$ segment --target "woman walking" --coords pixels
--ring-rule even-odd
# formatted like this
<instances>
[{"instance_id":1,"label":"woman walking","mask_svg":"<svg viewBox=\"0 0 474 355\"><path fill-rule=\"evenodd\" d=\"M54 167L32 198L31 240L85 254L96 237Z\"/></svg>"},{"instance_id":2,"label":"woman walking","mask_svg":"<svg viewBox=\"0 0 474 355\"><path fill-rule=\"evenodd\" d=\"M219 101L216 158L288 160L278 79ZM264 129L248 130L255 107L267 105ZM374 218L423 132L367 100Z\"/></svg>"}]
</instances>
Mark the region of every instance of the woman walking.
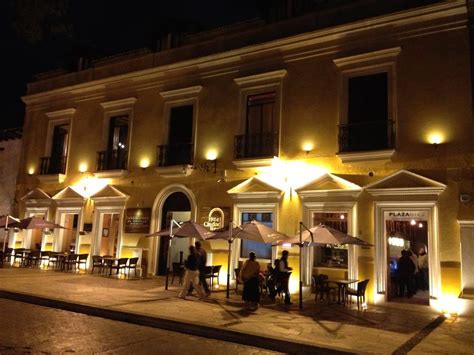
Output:
<instances>
[{"instance_id":1,"label":"woman walking","mask_svg":"<svg viewBox=\"0 0 474 355\"><path fill-rule=\"evenodd\" d=\"M185 299L189 288L192 285L199 295L199 299L203 299L206 298L199 283L199 257L194 246L189 246L189 255L185 263L185 276L184 281L181 292L179 293L179 297Z\"/></svg>"},{"instance_id":2,"label":"woman walking","mask_svg":"<svg viewBox=\"0 0 474 355\"><path fill-rule=\"evenodd\" d=\"M240 272L240 278L244 284L243 294L242 298L248 304L256 306L260 300L259 284L260 266L256 259L256 254L253 252L249 252L249 259L245 261Z\"/></svg>"}]
</instances>

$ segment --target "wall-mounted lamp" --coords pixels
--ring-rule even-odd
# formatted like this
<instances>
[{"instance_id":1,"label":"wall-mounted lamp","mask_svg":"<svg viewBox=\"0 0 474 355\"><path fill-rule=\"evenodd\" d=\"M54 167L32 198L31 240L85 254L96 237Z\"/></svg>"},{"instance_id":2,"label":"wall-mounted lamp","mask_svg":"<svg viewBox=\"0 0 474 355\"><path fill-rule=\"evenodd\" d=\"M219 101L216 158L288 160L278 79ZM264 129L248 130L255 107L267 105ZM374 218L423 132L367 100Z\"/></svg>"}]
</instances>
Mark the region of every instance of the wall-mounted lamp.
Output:
<instances>
[{"instance_id":1,"label":"wall-mounted lamp","mask_svg":"<svg viewBox=\"0 0 474 355\"><path fill-rule=\"evenodd\" d=\"M216 173L217 169L217 152L215 149L211 149L206 152L206 160L200 163L194 165L193 168L199 170L207 172L211 172Z\"/></svg>"},{"instance_id":2,"label":"wall-mounted lamp","mask_svg":"<svg viewBox=\"0 0 474 355\"><path fill-rule=\"evenodd\" d=\"M147 158L142 158L140 161L139 166L140 164L140 168L144 169L143 170L149 167L150 165L150 160Z\"/></svg>"},{"instance_id":3,"label":"wall-mounted lamp","mask_svg":"<svg viewBox=\"0 0 474 355\"><path fill-rule=\"evenodd\" d=\"M443 138L441 134L437 133L434 133L429 135L429 142L433 145L435 149L439 146L439 144L443 143Z\"/></svg>"},{"instance_id":4,"label":"wall-mounted lamp","mask_svg":"<svg viewBox=\"0 0 474 355\"><path fill-rule=\"evenodd\" d=\"M86 172L88 168L87 164L85 163L80 163L79 166L79 172L82 174Z\"/></svg>"},{"instance_id":5,"label":"wall-mounted lamp","mask_svg":"<svg viewBox=\"0 0 474 355\"><path fill-rule=\"evenodd\" d=\"M303 145L303 149L306 153L307 156L314 148L314 145L311 143L306 143L304 144Z\"/></svg>"},{"instance_id":6,"label":"wall-mounted lamp","mask_svg":"<svg viewBox=\"0 0 474 355\"><path fill-rule=\"evenodd\" d=\"M32 167L31 166L28 170L28 175L32 176L34 173L35 169Z\"/></svg>"}]
</instances>

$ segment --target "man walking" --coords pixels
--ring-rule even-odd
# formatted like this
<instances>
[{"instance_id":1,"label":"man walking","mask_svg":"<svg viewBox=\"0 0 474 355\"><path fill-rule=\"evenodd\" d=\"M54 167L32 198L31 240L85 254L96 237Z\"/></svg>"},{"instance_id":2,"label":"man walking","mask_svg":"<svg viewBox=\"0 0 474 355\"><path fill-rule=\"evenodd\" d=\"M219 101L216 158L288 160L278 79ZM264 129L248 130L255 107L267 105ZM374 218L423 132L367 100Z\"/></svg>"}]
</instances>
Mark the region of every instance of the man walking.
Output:
<instances>
[{"instance_id":1,"label":"man walking","mask_svg":"<svg viewBox=\"0 0 474 355\"><path fill-rule=\"evenodd\" d=\"M198 259L199 279L199 283L203 289L207 297L208 295L209 297L210 293L209 287L206 280L206 273L207 253L205 249L204 249L199 241L196 241L195 244L196 251L198 255ZM193 286L191 285L188 290L188 294L192 294Z\"/></svg>"}]
</instances>

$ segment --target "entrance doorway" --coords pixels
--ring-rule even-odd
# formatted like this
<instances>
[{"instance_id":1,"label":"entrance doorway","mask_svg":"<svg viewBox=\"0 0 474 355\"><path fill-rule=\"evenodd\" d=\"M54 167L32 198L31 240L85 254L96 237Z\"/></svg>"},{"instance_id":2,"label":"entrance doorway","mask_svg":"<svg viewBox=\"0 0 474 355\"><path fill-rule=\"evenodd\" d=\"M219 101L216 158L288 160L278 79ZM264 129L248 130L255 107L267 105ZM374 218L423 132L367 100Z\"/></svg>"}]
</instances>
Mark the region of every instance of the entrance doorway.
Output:
<instances>
[{"instance_id":1,"label":"entrance doorway","mask_svg":"<svg viewBox=\"0 0 474 355\"><path fill-rule=\"evenodd\" d=\"M388 301L429 305L429 260L428 258L430 225L427 211L384 211L384 221L387 251L387 295Z\"/></svg>"},{"instance_id":2,"label":"entrance doorway","mask_svg":"<svg viewBox=\"0 0 474 355\"><path fill-rule=\"evenodd\" d=\"M57 245L55 247L55 251L75 253L76 247L76 242L78 231L78 227L79 213L63 213L60 219L60 223L65 229L58 229L59 236Z\"/></svg>"},{"instance_id":3,"label":"entrance doorway","mask_svg":"<svg viewBox=\"0 0 474 355\"><path fill-rule=\"evenodd\" d=\"M160 222L162 230L169 227L172 219L179 221L186 221L191 219L191 205L187 196L181 192L173 192L166 200L162 209L162 219ZM164 236L160 237L159 246L159 256L157 268L157 275L166 275L168 259L169 237ZM175 261L179 261L181 256L180 252L183 251L183 259L189 245L189 238L174 238L172 248L173 253L171 257L173 262Z\"/></svg>"},{"instance_id":4,"label":"entrance doorway","mask_svg":"<svg viewBox=\"0 0 474 355\"><path fill-rule=\"evenodd\" d=\"M113 257L118 257L119 228L120 218L120 214L116 213L103 213L101 216L101 220L99 234L99 255L109 255Z\"/></svg>"}]
</instances>

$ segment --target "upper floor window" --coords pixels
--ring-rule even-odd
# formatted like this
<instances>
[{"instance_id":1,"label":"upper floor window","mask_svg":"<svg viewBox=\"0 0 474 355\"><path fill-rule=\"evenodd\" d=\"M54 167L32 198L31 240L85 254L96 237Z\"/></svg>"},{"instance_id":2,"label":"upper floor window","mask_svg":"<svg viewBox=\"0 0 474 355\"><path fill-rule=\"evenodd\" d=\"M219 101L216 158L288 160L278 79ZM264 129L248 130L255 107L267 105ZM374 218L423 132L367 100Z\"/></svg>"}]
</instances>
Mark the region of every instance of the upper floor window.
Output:
<instances>
[{"instance_id":1,"label":"upper floor window","mask_svg":"<svg viewBox=\"0 0 474 355\"><path fill-rule=\"evenodd\" d=\"M76 109L67 109L46 114L49 118L53 118L49 122L46 143L45 156L40 158L40 175L65 174L70 142L71 119Z\"/></svg>"},{"instance_id":2,"label":"upper floor window","mask_svg":"<svg viewBox=\"0 0 474 355\"><path fill-rule=\"evenodd\" d=\"M241 89L241 117L240 134L235 137L234 146L234 159L240 159L271 158L279 155L279 135L281 115L281 100L282 80L286 74L286 70L278 71L234 79Z\"/></svg>"},{"instance_id":3,"label":"upper floor window","mask_svg":"<svg viewBox=\"0 0 474 355\"><path fill-rule=\"evenodd\" d=\"M169 116L167 140L167 144L158 146L157 159L157 166L168 166L192 164L193 160L193 123L194 109L193 105L173 106L169 112Z\"/></svg>"},{"instance_id":4,"label":"upper floor window","mask_svg":"<svg viewBox=\"0 0 474 355\"><path fill-rule=\"evenodd\" d=\"M96 171L110 171L114 170L119 171L127 170L128 166L131 125L133 110L133 106L136 101L135 97L107 102L101 104L105 111L103 143L102 143L106 150L97 152L97 162Z\"/></svg>"},{"instance_id":5,"label":"upper floor window","mask_svg":"<svg viewBox=\"0 0 474 355\"><path fill-rule=\"evenodd\" d=\"M394 48L338 59L334 61L341 71L340 106L339 145L339 153L365 152L391 150L395 149L396 87L396 58L400 52L400 48ZM365 159L370 159L370 154L363 157ZM389 153L388 158L393 153ZM381 158L380 154L376 157Z\"/></svg>"}]
</instances>

